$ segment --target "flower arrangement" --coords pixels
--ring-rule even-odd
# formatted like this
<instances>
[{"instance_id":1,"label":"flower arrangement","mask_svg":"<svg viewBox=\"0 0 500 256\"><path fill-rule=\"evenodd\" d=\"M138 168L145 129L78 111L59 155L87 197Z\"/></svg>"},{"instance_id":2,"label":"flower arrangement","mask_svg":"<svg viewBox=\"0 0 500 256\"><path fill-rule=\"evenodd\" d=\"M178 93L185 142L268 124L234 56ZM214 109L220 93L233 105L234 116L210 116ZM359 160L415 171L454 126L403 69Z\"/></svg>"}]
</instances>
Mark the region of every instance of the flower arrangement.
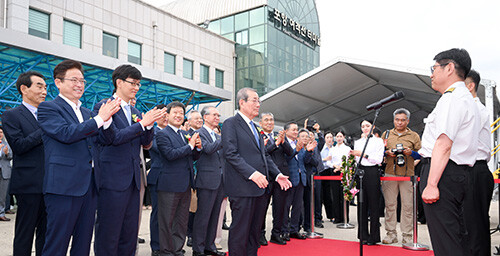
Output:
<instances>
[{"instance_id":1,"label":"flower arrangement","mask_svg":"<svg viewBox=\"0 0 500 256\"><path fill-rule=\"evenodd\" d=\"M359 191L359 190L355 188L356 186L356 181L353 180L356 166L355 158L354 155L349 155L348 157L344 156L342 157L341 174L341 183L343 188L344 198L347 202L351 201L354 197ZM349 190L350 182L354 182L352 189Z\"/></svg>"},{"instance_id":2,"label":"flower arrangement","mask_svg":"<svg viewBox=\"0 0 500 256\"><path fill-rule=\"evenodd\" d=\"M141 120L138 116L137 114L132 114L132 119L133 123L136 123L141 121Z\"/></svg>"}]
</instances>

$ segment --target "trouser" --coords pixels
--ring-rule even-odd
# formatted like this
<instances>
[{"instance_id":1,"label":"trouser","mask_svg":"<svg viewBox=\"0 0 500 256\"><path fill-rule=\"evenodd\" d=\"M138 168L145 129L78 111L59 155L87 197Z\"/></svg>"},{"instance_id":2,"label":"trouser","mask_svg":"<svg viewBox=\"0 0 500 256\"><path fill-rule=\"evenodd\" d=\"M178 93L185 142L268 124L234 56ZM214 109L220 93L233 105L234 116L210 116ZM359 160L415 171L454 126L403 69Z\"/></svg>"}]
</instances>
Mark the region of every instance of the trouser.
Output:
<instances>
[{"instance_id":1,"label":"trouser","mask_svg":"<svg viewBox=\"0 0 500 256\"><path fill-rule=\"evenodd\" d=\"M197 212L196 212L193 224L192 244L193 251L204 253L205 250L210 251L217 251L216 247L214 243L216 235L220 209L224 194L222 182L221 184L216 190L206 189L198 189L197 194L198 198L197 203Z\"/></svg>"},{"instance_id":2,"label":"trouser","mask_svg":"<svg viewBox=\"0 0 500 256\"><path fill-rule=\"evenodd\" d=\"M227 197L225 197L222 202L221 204L218 222L217 227L216 237L215 240L215 244L220 244L220 243L222 240L222 228L223 226L226 209L228 202L228 201Z\"/></svg>"},{"instance_id":3,"label":"trouser","mask_svg":"<svg viewBox=\"0 0 500 256\"><path fill-rule=\"evenodd\" d=\"M363 202L361 206L358 195L358 224L358 237L359 239L362 232L362 239L372 243L380 242L380 231L379 212L381 191L380 178L380 174L377 166L360 166L360 169L364 169L363 185ZM370 225L370 229L368 229L368 211L369 209ZM359 185L359 179L358 181L358 187Z\"/></svg>"},{"instance_id":4,"label":"trouser","mask_svg":"<svg viewBox=\"0 0 500 256\"><path fill-rule=\"evenodd\" d=\"M6 216L5 215L5 211L10 209L10 201L8 205L6 203L8 189L10 181L10 179L4 179L3 177L0 177L0 217Z\"/></svg>"},{"instance_id":5,"label":"trouser","mask_svg":"<svg viewBox=\"0 0 500 256\"><path fill-rule=\"evenodd\" d=\"M401 196L401 221L400 226L402 234L411 236L413 231L413 189L411 181L383 181L382 185L382 189L385 200L385 228L387 232L392 232L396 233L397 215L397 202L398 194L402 195ZM385 177L397 177L394 175L386 174Z\"/></svg>"},{"instance_id":6,"label":"trouser","mask_svg":"<svg viewBox=\"0 0 500 256\"><path fill-rule=\"evenodd\" d=\"M152 209L150 217L150 246L152 251L158 251L160 250L159 241L159 235L158 214L158 200L157 185L155 184L148 184L148 187L150 192Z\"/></svg>"},{"instance_id":7,"label":"trouser","mask_svg":"<svg viewBox=\"0 0 500 256\"><path fill-rule=\"evenodd\" d=\"M338 209L334 197L334 192L333 190L337 188L334 184L335 181L325 180L324 180L321 187L322 189L322 193L321 198L322 196L322 202L325 208L326 216L329 219L333 219L341 216L336 216L335 212L336 213ZM332 176L333 174L333 169L331 168L326 168L321 174L321 176Z\"/></svg>"},{"instance_id":8,"label":"trouser","mask_svg":"<svg viewBox=\"0 0 500 256\"><path fill-rule=\"evenodd\" d=\"M470 246L466 239L466 230L464 220L464 204L466 192L471 191L469 180L471 168L465 165L458 165L451 160L449 160L442 174L438 184L439 194L439 200L431 204L424 203L424 208L429 232L433 249L436 256L446 256L453 255L458 256L469 255ZM430 166L430 158L424 158L421 162L423 166L420 185L421 192L423 192L427 184Z\"/></svg>"},{"instance_id":9,"label":"trouser","mask_svg":"<svg viewBox=\"0 0 500 256\"><path fill-rule=\"evenodd\" d=\"M471 246L471 254L476 256L491 255L491 246L490 229L489 212L494 186L494 180L485 160L480 161L476 161L472 171L472 193L467 191L468 204L466 208L466 224Z\"/></svg>"},{"instance_id":10,"label":"trouser","mask_svg":"<svg viewBox=\"0 0 500 256\"><path fill-rule=\"evenodd\" d=\"M178 256L183 255L182 250L186 238L189 208L191 197L191 189L189 188L184 192L170 192L158 191L158 204L160 205L158 213L159 227L159 233L160 251L161 255L174 255Z\"/></svg>"},{"instance_id":11,"label":"trouser","mask_svg":"<svg viewBox=\"0 0 500 256\"><path fill-rule=\"evenodd\" d=\"M297 186L290 188L290 193L287 199L287 203L285 208L287 209L286 211L290 212L290 215L286 214L284 224L283 233L287 232L291 233L295 233L300 231L300 217L304 209L304 199L303 201L304 187L300 181Z\"/></svg>"},{"instance_id":12,"label":"trouser","mask_svg":"<svg viewBox=\"0 0 500 256\"><path fill-rule=\"evenodd\" d=\"M311 223L311 186L309 185L304 188L304 213L303 217L304 229L306 231L311 231L311 225L313 225L316 223ZM321 180L315 180L314 183L314 192L313 190L314 195L313 200L314 198L314 207L313 211L314 217L314 222L320 223L322 219L322 215L321 192Z\"/></svg>"},{"instance_id":13,"label":"trouser","mask_svg":"<svg viewBox=\"0 0 500 256\"><path fill-rule=\"evenodd\" d=\"M31 252L33 241L33 235L36 234L35 248L36 252L36 256L40 256L42 252L45 243L45 239L47 222L47 218L44 195L40 193L41 194L15 194L17 200L18 206L16 214L15 229L15 233L13 247L13 256L31 256Z\"/></svg>"}]
</instances>

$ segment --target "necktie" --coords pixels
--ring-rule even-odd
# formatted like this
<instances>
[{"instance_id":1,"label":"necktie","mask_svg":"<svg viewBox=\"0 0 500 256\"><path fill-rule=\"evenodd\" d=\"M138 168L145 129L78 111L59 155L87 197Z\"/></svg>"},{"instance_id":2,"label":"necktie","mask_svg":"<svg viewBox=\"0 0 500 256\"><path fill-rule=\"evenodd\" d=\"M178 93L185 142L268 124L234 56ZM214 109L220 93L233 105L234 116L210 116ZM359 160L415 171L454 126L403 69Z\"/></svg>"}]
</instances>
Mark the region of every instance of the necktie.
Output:
<instances>
[{"instance_id":1,"label":"necktie","mask_svg":"<svg viewBox=\"0 0 500 256\"><path fill-rule=\"evenodd\" d=\"M123 107L125 115L130 126L131 124L131 112L130 105L126 105Z\"/></svg>"},{"instance_id":2,"label":"necktie","mask_svg":"<svg viewBox=\"0 0 500 256\"><path fill-rule=\"evenodd\" d=\"M268 134L269 142L272 144L276 143L275 142L273 136L273 134L271 133Z\"/></svg>"},{"instance_id":3,"label":"necktie","mask_svg":"<svg viewBox=\"0 0 500 256\"><path fill-rule=\"evenodd\" d=\"M181 132L180 128L179 130L178 128L177 132L180 136L182 140L184 143L185 145L186 141L185 143L186 140L182 133Z\"/></svg>"},{"instance_id":4,"label":"necktie","mask_svg":"<svg viewBox=\"0 0 500 256\"><path fill-rule=\"evenodd\" d=\"M211 130L210 134L213 140L214 143L216 140L216 136L213 130L212 132Z\"/></svg>"},{"instance_id":5,"label":"necktie","mask_svg":"<svg viewBox=\"0 0 500 256\"><path fill-rule=\"evenodd\" d=\"M253 122L254 121L250 121L250 125L252 129L252 131L254 135L255 139L257 142L258 147L260 148L259 134L258 133Z\"/></svg>"},{"instance_id":6,"label":"necktie","mask_svg":"<svg viewBox=\"0 0 500 256\"><path fill-rule=\"evenodd\" d=\"M38 110L36 110L35 113L35 118L37 121L38 115Z\"/></svg>"}]
</instances>

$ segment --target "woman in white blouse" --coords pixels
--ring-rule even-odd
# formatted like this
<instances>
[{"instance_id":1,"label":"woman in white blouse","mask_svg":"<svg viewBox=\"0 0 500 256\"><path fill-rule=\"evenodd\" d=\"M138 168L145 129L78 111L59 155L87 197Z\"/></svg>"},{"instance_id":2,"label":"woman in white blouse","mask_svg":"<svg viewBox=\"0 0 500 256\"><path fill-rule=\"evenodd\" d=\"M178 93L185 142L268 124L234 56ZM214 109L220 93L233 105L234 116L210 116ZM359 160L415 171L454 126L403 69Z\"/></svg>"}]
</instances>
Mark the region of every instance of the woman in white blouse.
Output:
<instances>
[{"instance_id":1,"label":"woman in white blouse","mask_svg":"<svg viewBox=\"0 0 500 256\"><path fill-rule=\"evenodd\" d=\"M368 120L363 120L361 123L361 127L362 133L361 138L354 143L354 150L351 151L351 154L355 155L360 169L365 170L363 181L363 195L364 201L361 210L358 203L358 224L358 239L361 231L362 232L363 242L368 245L374 245L380 242L379 205L381 193L380 174L377 166L382 163L384 154L384 143L382 139L371 135L362 160L360 158L363 149L372 127L372 121ZM370 213L370 229L368 229L368 208ZM363 217L361 220L361 212Z\"/></svg>"},{"instance_id":2,"label":"woman in white blouse","mask_svg":"<svg viewBox=\"0 0 500 256\"><path fill-rule=\"evenodd\" d=\"M335 135L335 140L337 143L330 152L331 160L333 167L333 175L337 176L340 175L342 160L342 156L348 156L351 150L351 148L344 143L345 135L343 131L338 131ZM344 205L343 188L340 181L333 181L333 199L334 213L335 219L334 223L344 223L344 216L343 211ZM349 216L349 207L347 207L347 216ZM348 218L346 222L349 222Z\"/></svg>"}]
</instances>

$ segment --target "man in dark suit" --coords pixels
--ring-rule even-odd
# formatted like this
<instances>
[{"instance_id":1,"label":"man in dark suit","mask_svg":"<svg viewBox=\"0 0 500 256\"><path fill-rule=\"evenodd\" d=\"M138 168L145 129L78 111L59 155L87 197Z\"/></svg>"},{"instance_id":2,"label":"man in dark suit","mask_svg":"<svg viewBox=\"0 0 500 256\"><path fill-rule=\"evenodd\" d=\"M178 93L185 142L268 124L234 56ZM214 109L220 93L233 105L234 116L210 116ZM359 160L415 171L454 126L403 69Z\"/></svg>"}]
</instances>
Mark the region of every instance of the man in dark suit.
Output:
<instances>
[{"instance_id":1,"label":"man in dark suit","mask_svg":"<svg viewBox=\"0 0 500 256\"><path fill-rule=\"evenodd\" d=\"M44 133L43 137L45 156L45 172L43 189L47 215L47 223L46 242L44 246L42 255L51 256L66 255L70 239L72 239L71 255L89 255L97 200L98 179L100 170L97 160L97 154L96 145L98 140L102 143L111 143L114 131L110 126L112 121L111 117L120 107L118 101L107 101L99 110L96 116L91 116L91 111L81 106L80 98L83 94L86 82L84 79L82 66L79 62L71 60L65 60L54 68L55 83L61 93L52 101L40 103L38 110L38 121Z\"/></svg>"},{"instance_id":2,"label":"man in dark suit","mask_svg":"<svg viewBox=\"0 0 500 256\"><path fill-rule=\"evenodd\" d=\"M135 96L141 86L140 82L142 75L138 69L130 65L121 65L114 70L112 78L115 89L112 99L120 101L121 109L113 117L112 128L116 131L111 144L101 144L99 164L103 170L100 177L101 181L96 224L96 235L94 249L96 256L134 255L137 246L138 226L140 204L141 168L141 160L140 156L141 146L147 149L151 146L154 134L152 130L154 122L165 115L165 111L154 108L143 115L134 107L129 104ZM95 105L94 111L98 110L103 102Z\"/></svg>"},{"instance_id":3,"label":"man in dark suit","mask_svg":"<svg viewBox=\"0 0 500 256\"><path fill-rule=\"evenodd\" d=\"M192 246L192 239L193 227L196 210L197 200L196 191L192 188L191 195L191 202L189 212L189 214L187 236L188 239L186 245L190 247ZM188 118L185 127L189 127L187 130L190 136L192 135L203 126L203 120L202 116L199 111L195 110L191 110L188 115ZM194 176L196 176L197 168L196 169L196 162L194 165Z\"/></svg>"},{"instance_id":4,"label":"man in dark suit","mask_svg":"<svg viewBox=\"0 0 500 256\"><path fill-rule=\"evenodd\" d=\"M193 255L225 255L225 253L217 251L214 243L216 235L219 214L221 205L224 195L222 179L223 169L222 143L220 135L216 134L214 131L220 120L220 115L217 109L212 106L205 106L201 111L204 121L204 125L198 130L203 147L200 157L196 164L197 172L195 182L195 187L197 190L198 203L197 201L197 211L195 215L193 229Z\"/></svg>"},{"instance_id":5,"label":"man in dark suit","mask_svg":"<svg viewBox=\"0 0 500 256\"><path fill-rule=\"evenodd\" d=\"M300 233L300 218L304 211L305 211L303 197L305 188L307 184L307 172L306 165L315 164L314 159L312 156L313 151L317 144L315 140L311 141L309 140L308 131L302 128L299 133L296 123L290 123L285 126L287 138L289 138L292 148L294 148L294 156L288 158L288 162L290 174L290 179L292 183L292 188L287 203L286 208L288 209L292 208L290 218L286 215L285 223L289 223L287 231L290 238L301 239L306 239L305 235Z\"/></svg>"},{"instance_id":6,"label":"man in dark suit","mask_svg":"<svg viewBox=\"0 0 500 256\"><path fill-rule=\"evenodd\" d=\"M285 137L285 130L281 131L278 133L274 133L274 117L272 113L262 113L260 116L260 124L266 137L265 140L267 154L270 154L272 159L282 174L289 176L290 174L288 167L287 159L293 155L294 151ZM283 223L287 197L290 191L283 191L276 182L270 182L269 187L271 192L268 196L268 206L272 195L273 200L272 209L273 221L273 225L270 242L282 245L286 244L286 240L282 238ZM264 220L262 231L263 237L265 233L265 222Z\"/></svg>"},{"instance_id":7,"label":"man in dark suit","mask_svg":"<svg viewBox=\"0 0 500 256\"><path fill-rule=\"evenodd\" d=\"M193 161L198 159L202 145L198 133L194 133L191 137L187 132L180 129L183 122L185 111L184 105L177 100L168 104L166 108L168 119L168 126L156 134L156 142L161 156L159 160L162 167L157 183L158 199L159 210L158 211L159 228L160 248L160 255L183 255L182 249L186 238L187 226L193 176Z\"/></svg>"},{"instance_id":8,"label":"man in dark suit","mask_svg":"<svg viewBox=\"0 0 500 256\"><path fill-rule=\"evenodd\" d=\"M13 253L16 256L30 256L33 240L34 232L36 236L35 248L37 256L41 255L45 240L46 224L46 219L45 204L43 199L42 188L44 173L44 151L42 137L42 131L36 119L37 108L41 102L45 101L46 93L46 85L44 76L37 72L33 71L29 71L20 75L17 80L16 85L17 89L23 100L21 105L15 108L5 111L2 117L3 128L5 136L13 152L13 162L10 185L10 193L16 196L18 207L16 215L15 231Z\"/></svg>"},{"instance_id":9,"label":"man in dark suit","mask_svg":"<svg viewBox=\"0 0 500 256\"><path fill-rule=\"evenodd\" d=\"M167 116L165 115L161 119L157 120L157 125L154 129L155 136L154 137L151 148L149 150L150 155L151 159L151 168L149 172L147 177L148 187L150 191L152 209L150 219L150 244L152 252L152 256L156 256L160 255L159 235L158 220L158 204L157 183L158 177L162 169L160 158L160 154L156 141L156 134L161 130L165 128L168 124ZM166 108L166 105L162 104L157 105L157 109L161 109Z\"/></svg>"},{"instance_id":10,"label":"man in dark suit","mask_svg":"<svg viewBox=\"0 0 500 256\"><path fill-rule=\"evenodd\" d=\"M223 150L226 161L224 172L224 184L225 192L229 197L232 215L232 222L229 232L229 255L234 256L245 255L256 256L259 246L258 242L261 232L261 226L264 219L267 201L265 194L269 181L276 180L282 189L287 190L291 185L287 177L281 173L265 150L264 140L258 129L262 129L253 123L252 119L258 116L260 105L259 97L255 90L250 88L241 88L237 94L237 101L240 109L236 115L227 119L222 126L222 132Z\"/></svg>"}]
</instances>

